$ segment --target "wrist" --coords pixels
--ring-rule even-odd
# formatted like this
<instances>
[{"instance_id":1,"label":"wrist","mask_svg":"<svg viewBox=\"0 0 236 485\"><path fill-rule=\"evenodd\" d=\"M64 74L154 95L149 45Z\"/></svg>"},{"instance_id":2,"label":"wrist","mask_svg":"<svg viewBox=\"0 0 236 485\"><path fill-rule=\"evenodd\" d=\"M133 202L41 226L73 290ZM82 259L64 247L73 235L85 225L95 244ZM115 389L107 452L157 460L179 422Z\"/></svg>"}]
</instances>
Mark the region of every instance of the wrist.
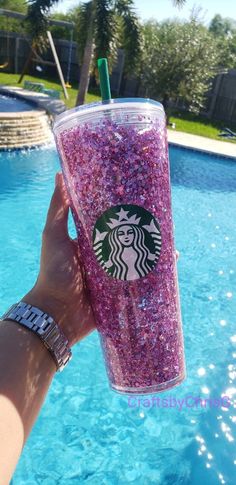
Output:
<instances>
[{"instance_id":1,"label":"wrist","mask_svg":"<svg viewBox=\"0 0 236 485\"><path fill-rule=\"evenodd\" d=\"M36 285L22 298L22 301L38 308L46 313L51 316L58 325L61 326L61 322L63 317L64 311L63 306L61 302L57 301L55 297L51 297L45 292Z\"/></svg>"},{"instance_id":2,"label":"wrist","mask_svg":"<svg viewBox=\"0 0 236 485\"><path fill-rule=\"evenodd\" d=\"M62 329L48 312L48 307L46 312L46 306L42 307L42 302L41 295L30 293L28 293L24 299L13 305L6 311L2 317L2 320L11 320L17 322L22 326L36 334L38 338L42 341L45 347L51 354L56 364L57 370L62 371L72 357L69 341L68 340Z\"/></svg>"},{"instance_id":3,"label":"wrist","mask_svg":"<svg viewBox=\"0 0 236 485\"><path fill-rule=\"evenodd\" d=\"M27 328L19 325L17 321L4 319L1 322L0 330L1 336L12 341L12 346L21 349L23 353L28 354L30 348L31 360L31 368L34 364L34 366L41 370L43 376L47 373L54 375L57 370L56 365L54 360L43 343L34 332ZM11 353L16 355L16 351Z\"/></svg>"},{"instance_id":4,"label":"wrist","mask_svg":"<svg viewBox=\"0 0 236 485\"><path fill-rule=\"evenodd\" d=\"M37 284L21 299L26 303L35 306L49 315L53 318L55 322L60 328L68 340L70 348L76 343L75 333L73 327L70 323L73 317L73 310L74 312L73 306L56 298L55 296L51 296L49 291L44 290L41 286Z\"/></svg>"}]
</instances>

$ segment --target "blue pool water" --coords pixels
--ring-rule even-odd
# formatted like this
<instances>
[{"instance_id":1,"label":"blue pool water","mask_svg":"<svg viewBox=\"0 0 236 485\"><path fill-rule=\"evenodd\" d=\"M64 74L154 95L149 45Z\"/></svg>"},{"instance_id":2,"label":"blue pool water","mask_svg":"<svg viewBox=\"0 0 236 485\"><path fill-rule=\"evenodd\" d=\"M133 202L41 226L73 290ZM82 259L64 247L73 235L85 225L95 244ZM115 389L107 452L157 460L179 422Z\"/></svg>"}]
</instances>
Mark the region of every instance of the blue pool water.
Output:
<instances>
[{"instance_id":1,"label":"blue pool water","mask_svg":"<svg viewBox=\"0 0 236 485\"><path fill-rule=\"evenodd\" d=\"M93 334L74 348L74 358L62 374L56 375L39 418L27 443L12 480L12 485L72 485L82 483L97 485L165 485L234 484L236 473L236 405L234 400L236 395L236 283L235 260L236 236L236 163L181 149L171 148L171 173L176 245L181 254L178 266L184 329L187 369L187 379L180 387L158 395L162 399L168 399L159 403L148 401L136 402L109 390L97 334ZM28 152L1 153L0 214L1 225L0 240L1 253L0 276L0 312L4 311L11 303L20 299L34 283L38 268L41 234L54 182L54 175L58 167L58 158L53 148ZM223 406L203 405L206 398L217 399L226 394L231 399ZM181 410L174 406L174 398L182 400L191 396ZM193 397L202 399L193 408Z\"/></svg>"},{"instance_id":2,"label":"blue pool water","mask_svg":"<svg viewBox=\"0 0 236 485\"><path fill-rule=\"evenodd\" d=\"M0 94L0 112L12 112L29 111L36 108L33 107L33 105L26 102L20 99L13 97Z\"/></svg>"}]
</instances>

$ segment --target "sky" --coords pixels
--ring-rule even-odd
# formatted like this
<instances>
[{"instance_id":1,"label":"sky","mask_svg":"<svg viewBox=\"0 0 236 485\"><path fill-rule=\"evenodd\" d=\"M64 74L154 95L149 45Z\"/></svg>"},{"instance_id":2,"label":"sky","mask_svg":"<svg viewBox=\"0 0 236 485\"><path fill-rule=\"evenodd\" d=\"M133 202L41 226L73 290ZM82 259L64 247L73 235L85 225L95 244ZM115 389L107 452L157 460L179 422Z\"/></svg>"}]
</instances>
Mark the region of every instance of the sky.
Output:
<instances>
[{"instance_id":1,"label":"sky","mask_svg":"<svg viewBox=\"0 0 236 485\"><path fill-rule=\"evenodd\" d=\"M137 14L144 20L152 18L160 21L169 18L188 19L191 11L195 7L199 7L202 9L200 15L204 23L208 24L211 19L218 13L223 17L230 17L236 19L236 0L186 0L186 5L180 9L173 6L173 0L134 0ZM57 7L52 10L55 11L65 12L70 8L78 4L80 0L59 0Z\"/></svg>"}]
</instances>

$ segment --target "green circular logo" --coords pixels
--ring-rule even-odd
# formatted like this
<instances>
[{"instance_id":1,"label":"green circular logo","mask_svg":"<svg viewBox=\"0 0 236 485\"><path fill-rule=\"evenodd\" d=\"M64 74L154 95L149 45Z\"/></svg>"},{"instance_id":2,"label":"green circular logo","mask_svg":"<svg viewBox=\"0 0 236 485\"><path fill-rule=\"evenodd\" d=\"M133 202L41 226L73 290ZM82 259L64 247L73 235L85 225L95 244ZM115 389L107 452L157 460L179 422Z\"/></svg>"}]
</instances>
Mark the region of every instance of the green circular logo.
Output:
<instances>
[{"instance_id":1,"label":"green circular logo","mask_svg":"<svg viewBox=\"0 0 236 485\"><path fill-rule=\"evenodd\" d=\"M118 205L109 209L102 214L97 221L94 227L93 234L93 248L99 263L106 272L111 276L120 280L135 280L145 276L154 268L159 258L161 249L161 235L159 223L149 211L137 205Z\"/></svg>"}]
</instances>

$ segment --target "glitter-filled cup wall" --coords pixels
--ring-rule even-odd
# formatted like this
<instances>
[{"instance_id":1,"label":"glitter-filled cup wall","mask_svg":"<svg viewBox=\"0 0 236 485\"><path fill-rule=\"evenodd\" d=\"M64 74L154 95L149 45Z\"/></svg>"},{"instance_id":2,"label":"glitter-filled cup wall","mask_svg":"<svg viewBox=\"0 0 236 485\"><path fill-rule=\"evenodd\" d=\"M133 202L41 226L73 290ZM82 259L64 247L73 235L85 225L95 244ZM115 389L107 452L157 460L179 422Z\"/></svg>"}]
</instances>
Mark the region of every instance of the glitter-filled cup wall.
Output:
<instances>
[{"instance_id":1,"label":"glitter-filled cup wall","mask_svg":"<svg viewBox=\"0 0 236 485\"><path fill-rule=\"evenodd\" d=\"M58 117L54 126L54 132L63 172L71 202L71 208L78 234L78 241L90 296L103 351L110 385L117 392L141 394L158 392L172 387L182 382L185 376L184 351L173 235L169 167L165 115L161 104L151 100L134 98L136 99L120 99L88 105L68 111Z\"/></svg>"}]
</instances>

